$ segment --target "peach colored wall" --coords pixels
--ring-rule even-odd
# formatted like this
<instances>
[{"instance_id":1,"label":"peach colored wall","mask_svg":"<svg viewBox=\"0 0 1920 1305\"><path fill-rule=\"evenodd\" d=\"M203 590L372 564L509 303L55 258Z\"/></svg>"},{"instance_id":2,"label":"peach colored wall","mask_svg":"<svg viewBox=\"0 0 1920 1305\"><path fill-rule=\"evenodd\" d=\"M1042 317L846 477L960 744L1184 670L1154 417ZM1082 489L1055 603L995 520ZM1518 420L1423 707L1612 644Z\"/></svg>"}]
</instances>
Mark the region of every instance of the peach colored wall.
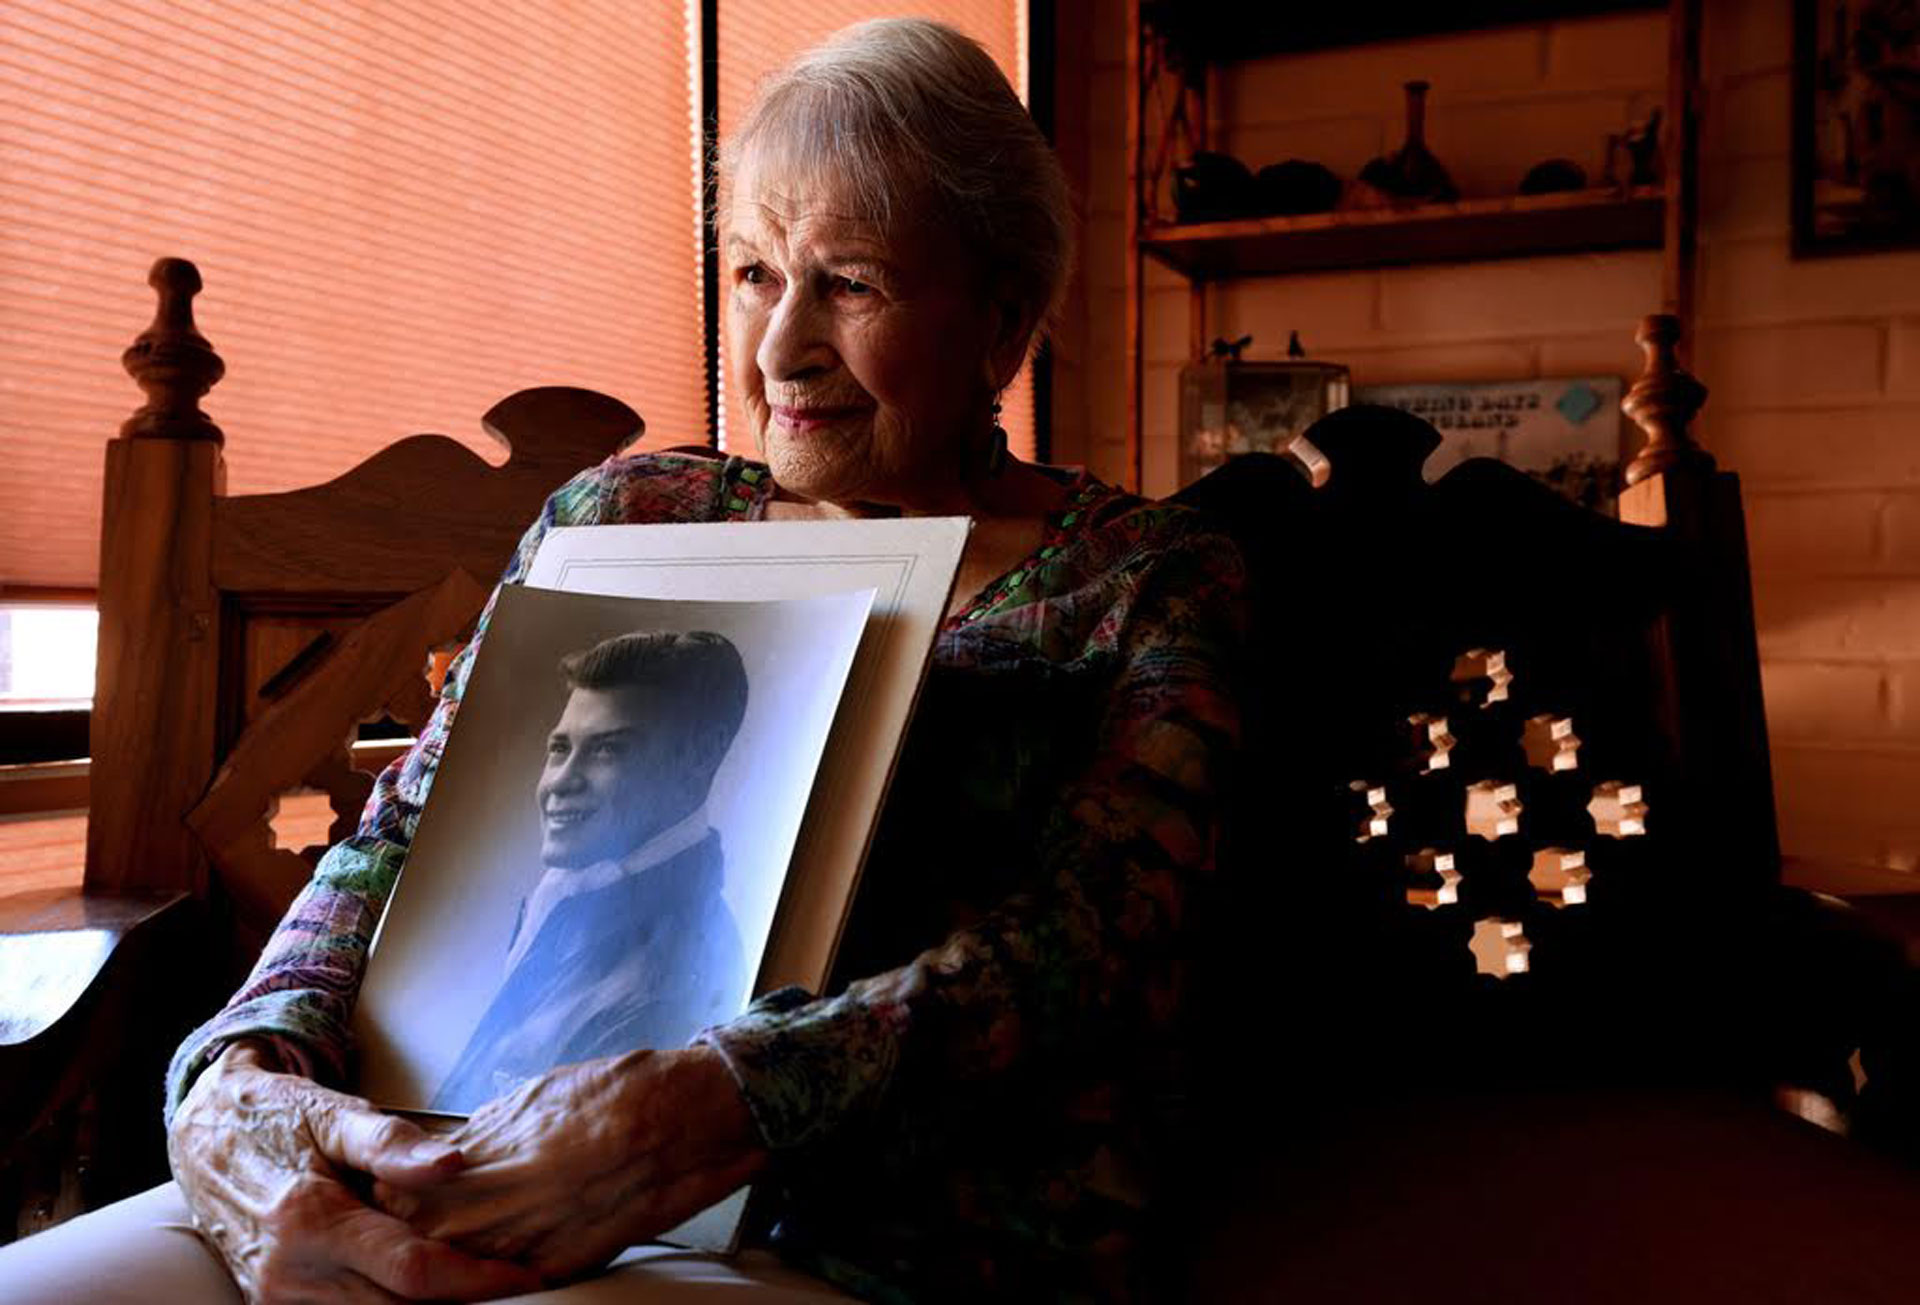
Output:
<instances>
[{"instance_id":1,"label":"peach colored wall","mask_svg":"<svg viewBox=\"0 0 1920 1305\"><path fill-rule=\"evenodd\" d=\"M1783 839L1788 851L1920 869L1920 254L1794 262L1788 255L1789 9L1788 1L1707 0L1699 314L1694 366L1713 391L1699 434L1745 484ZM1399 83L1414 75L1432 80L1428 140L1467 194L1508 193L1531 162L1563 153L1598 171L1601 136L1664 99L1665 19L1656 13L1554 23L1256 61L1227 71L1216 94L1216 142L1256 166L1291 156L1320 159L1347 176L1400 139ZM1660 257L1653 251L1269 278L1220 287L1209 294L1209 334L1254 334L1256 355L1274 357L1296 326L1316 355L1350 363L1358 383L1638 372L1632 331L1640 316L1661 306ZM1122 0L1063 2L1062 142L1085 199L1085 262L1074 312L1056 344L1055 457L1124 475L1124 56ZM1181 278L1150 266L1145 395L1145 489L1158 494L1173 488L1178 369L1186 359L1187 291Z\"/></svg>"},{"instance_id":2,"label":"peach colored wall","mask_svg":"<svg viewBox=\"0 0 1920 1305\"><path fill-rule=\"evenodd\" d=\"M1781 830L1788 850L1920 869L1920 253L1794 261L1788 255L1790 71L1789 4L1710 3L1706 67L1709 84L1698 371L1714 390L1702 434L1711 449L1744 479Z\"/></svg>"}]
</instances>

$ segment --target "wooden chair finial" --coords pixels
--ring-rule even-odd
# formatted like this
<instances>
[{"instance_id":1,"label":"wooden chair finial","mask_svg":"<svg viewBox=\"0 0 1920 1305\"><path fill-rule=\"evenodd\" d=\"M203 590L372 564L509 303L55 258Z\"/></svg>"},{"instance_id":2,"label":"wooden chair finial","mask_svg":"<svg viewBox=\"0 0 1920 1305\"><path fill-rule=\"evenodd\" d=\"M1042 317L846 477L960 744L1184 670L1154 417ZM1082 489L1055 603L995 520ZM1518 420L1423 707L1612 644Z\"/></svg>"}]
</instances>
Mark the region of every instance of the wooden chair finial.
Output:
<instances>
[{"instance_id":1,"label":"wooden chair finial","mask_svg":"<svg viewBox=\"0 0 1920 1305\"><path fill-rule=\"evenodd\" d=\"M122 355L122 364L147 396L147 402L121 426L121 438L224 442L223 432L199 408L199 401L224 374L224 363L194 325L192 301L202 288L201 276L192 261L163 257L155 262L147 280L159 298L154 320Z\"/></svg>"},{"instance_id":2,"label":"wooden chair finial","mask_svg":"<svg viewBox=\"0 0 1920 1305\"><path fill-rule=\"evenodd\" d=\"M1678 364L1676 350L1680 335L1679 318L1668 313L1645 316L1636 337L1645 355L1645 369L1622 402L1622 410L1646 432L1647 441L1625 469L1625 482L1635 484L1650 476L1683 467L1690 470L1711 471L1715 465L1713 457L1691 439L1690 425L1707 398L1707 388Z\"/></svg>"}]
</instances>

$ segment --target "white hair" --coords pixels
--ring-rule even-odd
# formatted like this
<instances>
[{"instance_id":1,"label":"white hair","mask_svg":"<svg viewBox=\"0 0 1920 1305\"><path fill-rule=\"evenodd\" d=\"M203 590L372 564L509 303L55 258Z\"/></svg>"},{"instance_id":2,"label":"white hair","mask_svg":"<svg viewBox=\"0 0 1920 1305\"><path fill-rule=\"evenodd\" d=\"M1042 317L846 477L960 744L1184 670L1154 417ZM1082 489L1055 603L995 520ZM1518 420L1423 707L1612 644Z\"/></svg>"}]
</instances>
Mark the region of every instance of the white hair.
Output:
<instances>
[{"instance_id":1,"label":"white hair","mask_svg":"<svg viewBox=\"0 0 1920 1305\"><path fill-rule=\"evenodd\" d=\"M998 277L1036 330L1052 325L1062 306L1073 257L1073 224L1066 180L1058 159L994 61L977 42L946 25L923 18L869 20L844 29L762 80L745 118L717 152L717 170L722 206L743 160L750 159L786 184L818 189L853 207L854 215L884 227L899 220L930 219L947 227L989 277Z\"/></svg>"}]
</instances>

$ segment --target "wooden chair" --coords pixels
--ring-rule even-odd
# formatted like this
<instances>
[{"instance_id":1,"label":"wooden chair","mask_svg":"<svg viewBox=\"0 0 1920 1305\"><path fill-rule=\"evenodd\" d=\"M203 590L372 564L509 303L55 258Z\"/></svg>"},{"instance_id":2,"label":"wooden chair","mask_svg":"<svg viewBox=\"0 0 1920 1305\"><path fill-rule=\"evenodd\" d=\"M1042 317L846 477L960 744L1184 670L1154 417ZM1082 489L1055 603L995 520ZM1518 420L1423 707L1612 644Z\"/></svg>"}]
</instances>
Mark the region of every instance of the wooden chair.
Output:
<instances>
[{"instance_id":1,"label":"wooden chair","mask_svg":"<svg viewBox=\"0 0 1920 1305\"><path fill-rule=\"evenodd\" d=\"M482 423L511 453L497 469L442 435L405 438L328 484L288 493L226 496L221 432L197 406L225 368L192 319L200 274L187 261L163 258L151 271L159 311L123 359L148 399L107 446L85 891L0 900L0 973L32 979L0 997L0 1172L29 1189L29 1227L164 1175L156 1106L167 1051L242 972L309 873L320 847L278 847L271 823L282 795L300 789L323 791L333 816L327 842L348 835L393 744L355 745L357 725L382 717L416 729L429 711L428 654L462 640L523 531L557 484L638 439L644 424L624 403L586 390L549 388L520 391L490 409ZM65 1160L84 1164L84 1191Z\"/></svg>"},{"instance_id":2,"label":"wooden chair","mask_svg":"<svg viewBox=\"0 0 1920 1305\"><path fill-rule=\"evenodd\" d=\"M1473 459L1428 486L1420 468L1440 439L1428 424L1395 410L1358 407L1335 413L1308 433L1332 469L1319 490L1276 460L1238 460L1180 496L1234 522L1260 587L1253 722L1261 804L1285 804L1311 835L1316 856L1344 870L1289 879L1289 900L1350 907L1405 935L1389 952L1424 959L1440 942L1461 966L1474 920L1506 920L1515 966L1560 970L1595 959L1592 943L1700 908L1711 914L1759 900L1779 881L1779 857L1738 482L1686 436L1705 389L1675 365L1673 319L1656 317L1641 328L1648 369L1626 401L1650 435L1627 471L1618 520L1587 511L1497 461ZM1292 842L1241 849L1286 857Z\"/></svg>"},{"instance_id":3,"label":"wooden chair","mask_svg":"<svg viewBox=\"0 0 1920 1305\"><path fill-rule=\"evenodd\" d=\"M1613 520L1584 510L1500 463L1469 460L1429 486L1419 470L1439 438L1425 423L1387 408L1347 408L1307 432L1331 467L1320 490L1277 458L1233 462L1180 496L1219 515L1240 536L1256 585L1248 784L1232 826L1218 919L1201 985L1199 1044L1222 1051L1201 1097L1220 1130L1195 1143L1196 1300L1920 1300L1920 1265L1905 1231L1920 1214L1920 1174L1775 1111L1776 1094L1855 1132L1891 1136L1913 985L1846 920L1782 888L1738 482L1687 436L1706 391L1675 364L1675 321L1655 316L1639 332L1648 366L1625 406L1648 432Z\"/></svg>"}]
</instances>

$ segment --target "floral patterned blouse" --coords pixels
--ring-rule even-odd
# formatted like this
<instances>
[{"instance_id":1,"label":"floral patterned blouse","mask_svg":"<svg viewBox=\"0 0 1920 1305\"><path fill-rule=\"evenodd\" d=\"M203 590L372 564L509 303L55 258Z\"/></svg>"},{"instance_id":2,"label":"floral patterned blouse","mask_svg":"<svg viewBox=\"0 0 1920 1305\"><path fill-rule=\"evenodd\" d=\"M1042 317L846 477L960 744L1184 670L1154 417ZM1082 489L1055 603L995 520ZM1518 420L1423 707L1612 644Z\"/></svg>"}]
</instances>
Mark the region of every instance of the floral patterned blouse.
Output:
<instances>
[{"instance_id":1,"label":"floral patterned blouse","mask_svg":"<svg viewBox=\"0 0 1920 1305\"><path fill-rule=\"evenodd\" d=\"M913 1301L1001 1294L1027 1299L1139 1299L1162 1294L1150 1199L1174 1156L1184 1097L1179 1013L1194 910L1211 875L1220 797L1239 731L1228 665L1241 641L1243 566L1232 544L1191 511L1126 495L1083 474L1071 479L1036 551L945 622L826 996L787 989L760 997L742 1017L699 1035L726 1058L774 1160L759 1186L765 1233L789 1259L870 1300ZM418 743L381 776L355 836L328 850L237 995L178 1049L169 1073L168 1111L230 1039L269 1038L289 1066L326 1083L350 1081L350 1016L371 936L403 863L491 611L491 602ZM614 458L557 489L521 543L501 583L520 583L549 528L607 523L760 519L774 490L765 466L742 459L656 454Z\"/></svg>"}]
</instances>

